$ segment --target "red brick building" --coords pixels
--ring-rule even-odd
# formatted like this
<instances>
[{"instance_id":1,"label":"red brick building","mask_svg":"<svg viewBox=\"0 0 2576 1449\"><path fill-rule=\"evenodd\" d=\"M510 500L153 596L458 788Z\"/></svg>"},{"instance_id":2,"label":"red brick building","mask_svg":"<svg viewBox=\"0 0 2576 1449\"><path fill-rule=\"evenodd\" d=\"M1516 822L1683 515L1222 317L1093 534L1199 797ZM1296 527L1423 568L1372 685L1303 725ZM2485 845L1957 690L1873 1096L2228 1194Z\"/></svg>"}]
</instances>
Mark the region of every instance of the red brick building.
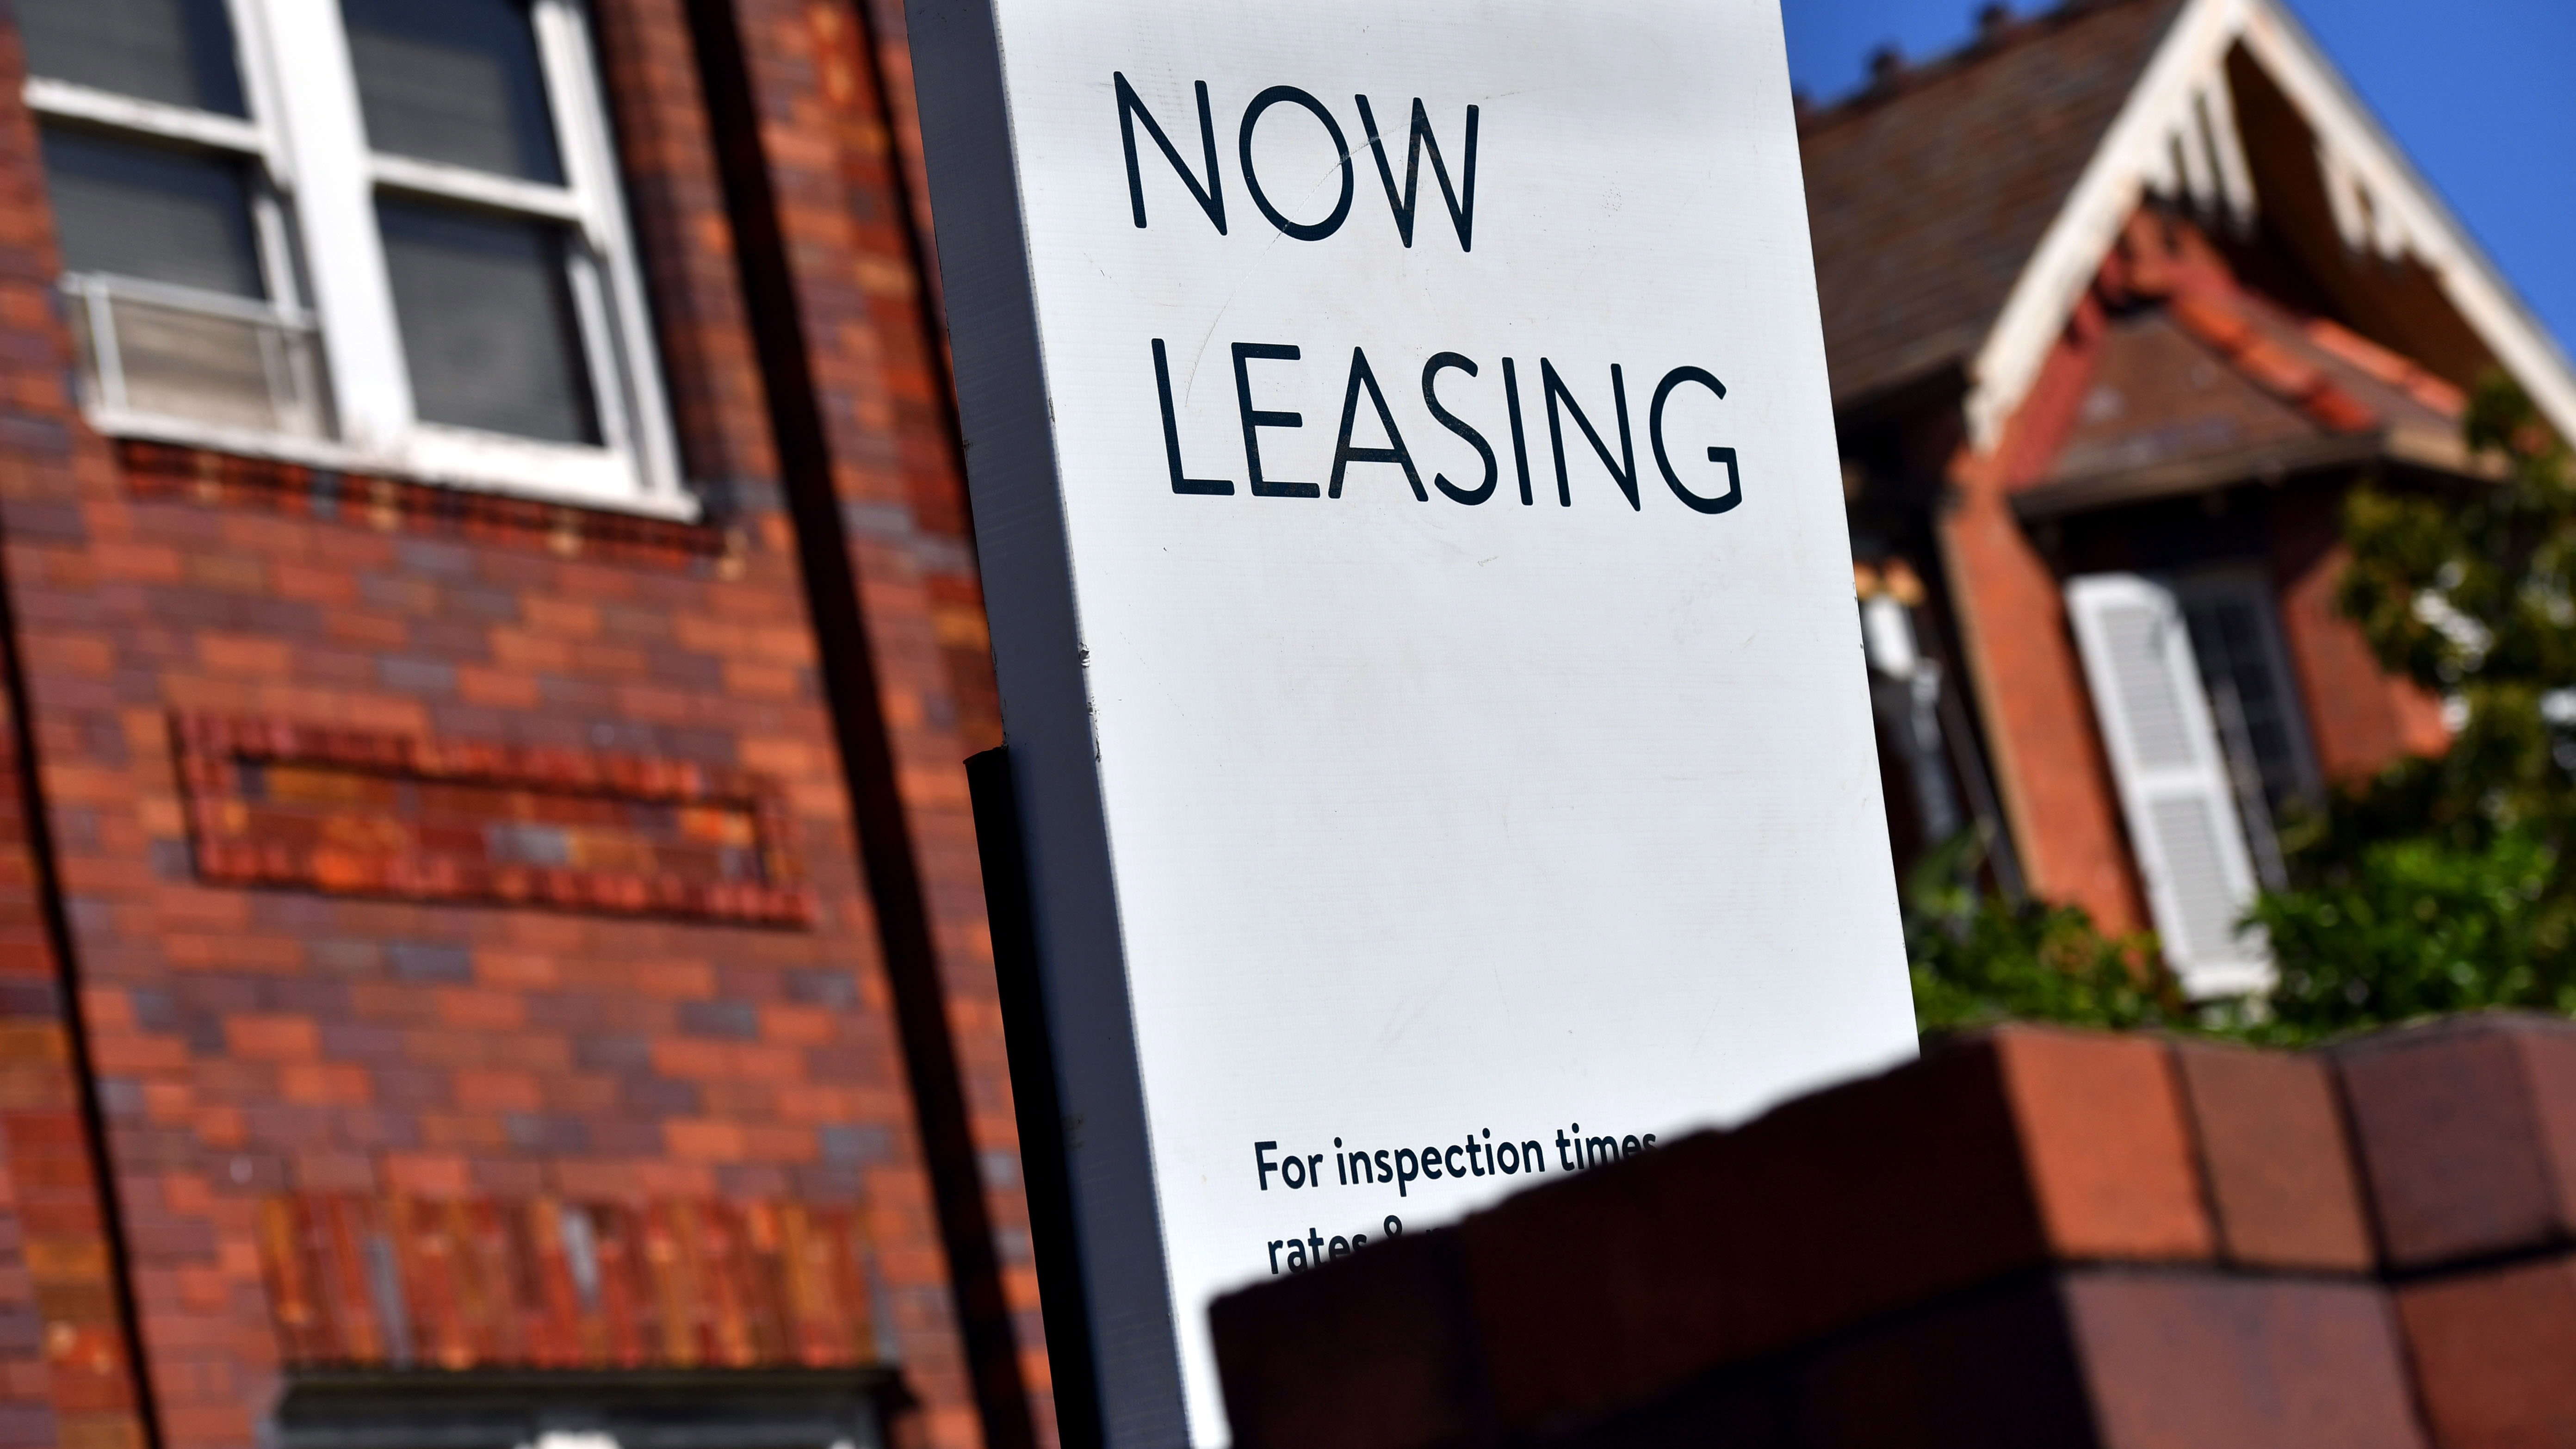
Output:
<instances>
[{"instance_id":1,"label":"red brick building","mask_svg":"<svg viewBox=\"0 0 2576 1449\"><path fill-rule=\"evenodd\" d=\"M0 1442L104 1449L614 1436L625 1442L871 1444L876 1411L907 1401L900 1436L941 1447L1053 1442L1046 1371L962 760L1000 737L923 248L901 7L813 0L22 0L0 30L0 456L9 770L1 777Z\"/></svg>"},{"instance_id":2,"label":"red brick building","mask_svg":"<svg viewBox=\"0 0 2576 1449\"><path fill-rule=\"evenodd\" d=\"M1001 739L939 338L901 7L891 0L16 0L0 38L0 1448L407 1449L615 1439L627 1449L866 1448L889 1412L898 1441L951 1448L1053 1444L1055 1429L963 759ZM2426 480L2476 471L2452 442L2461 386L2499 362L2576 424L2566 362L2268 0L2098 0L2017 25L1804 121L1811 201L1896 831L1909 850L1984 816L2003 832L1999 874L2122 925L2159 922L2206 985L2256 966L2196 926L2260 875L2261 808L2442 737L2438 707L2386 682L2329 609L2337 493L2372 469ZM2135 744L2156 705L2094 692L2160 678L2184 759L2159 775Z\"/></svg>"},{"instance_id":3,"label":"red brick building","mask_svg":"<svg viewBox=\"0 0 2576 1449\"><path fill-rule=\"evenodd\" d=\"M2232 933L2240 907L2281 869L2273 821L2294 802L2448 739L2439 703L2385 677L2335 608L2342 494L2363 477L2405 487L2456 488L2486 471L2458 442L2464 391L2492 366L2517 378L2560 430L2576 436L2576 372L2277 0L2085 0L2023 22L1994 7L1969 48L1919 69L1884 60L1868 90L1801 120L1826 332L1899 862L1979 818L1993 829L2003 884L2085 907L2113 930L2153 926L2192 990L2245 991L2268 977L2261 943Z\"/></svg>"}]
</instances>

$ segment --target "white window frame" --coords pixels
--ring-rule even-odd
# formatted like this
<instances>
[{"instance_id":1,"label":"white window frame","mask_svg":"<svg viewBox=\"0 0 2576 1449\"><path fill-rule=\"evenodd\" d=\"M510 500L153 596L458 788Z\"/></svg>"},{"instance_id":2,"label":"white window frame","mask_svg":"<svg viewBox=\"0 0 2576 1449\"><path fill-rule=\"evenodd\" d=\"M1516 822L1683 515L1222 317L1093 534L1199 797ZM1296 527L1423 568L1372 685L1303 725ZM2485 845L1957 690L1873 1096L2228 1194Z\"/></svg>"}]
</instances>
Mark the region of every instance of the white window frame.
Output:
<instances>
[{"instance_id":1,"label":"white window frame","mask_svg":"<svg viewBox=\"0 0 2576 1449\"><path fill-rule=\"evenodd\" d=\"M636 250L627 221L586 12L579 0L531 0L531 15L564 182L559 186L371 150L338 0L227 0L248 119L143 100L52 78L30 77L25 100L38 117L224 152L251 162L253 221L275 322L319 330L338 436L330 441L227 428L131 411L105 395L85 399L91 423L103 432L663 517L695 518L698 500L683 487ZM560 444L422 421L417 414L377 218L378 195L414 196L562 226L570 287L601 445Z\"/></svg>"}]
</instances>

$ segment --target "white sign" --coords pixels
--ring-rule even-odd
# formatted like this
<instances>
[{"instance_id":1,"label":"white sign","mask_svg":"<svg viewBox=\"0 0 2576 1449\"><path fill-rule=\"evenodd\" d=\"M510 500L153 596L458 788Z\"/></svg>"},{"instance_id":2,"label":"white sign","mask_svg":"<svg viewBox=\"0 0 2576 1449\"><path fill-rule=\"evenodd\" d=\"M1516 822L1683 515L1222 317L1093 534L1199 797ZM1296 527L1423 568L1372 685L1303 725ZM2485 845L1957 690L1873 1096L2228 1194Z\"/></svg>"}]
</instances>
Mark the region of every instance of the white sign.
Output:
<instances>
[{"instance_id":1,"label":"white sign","mask_svg":"<svg viewBox=\"0 0 2576 1449\"><path fill-rule=\"evenodd\" d=\"M1612 7L1506 1L914 0L912 26L981 557L1022 818L1100 1395L1112 1445L1226 1441L1203 1310L1215 1294L1452 1219L1500 1196L1910 1053L1915 1041L1879 786L1789 86L1776 0L1649 0Z\"/></svg>"}]
</instances>

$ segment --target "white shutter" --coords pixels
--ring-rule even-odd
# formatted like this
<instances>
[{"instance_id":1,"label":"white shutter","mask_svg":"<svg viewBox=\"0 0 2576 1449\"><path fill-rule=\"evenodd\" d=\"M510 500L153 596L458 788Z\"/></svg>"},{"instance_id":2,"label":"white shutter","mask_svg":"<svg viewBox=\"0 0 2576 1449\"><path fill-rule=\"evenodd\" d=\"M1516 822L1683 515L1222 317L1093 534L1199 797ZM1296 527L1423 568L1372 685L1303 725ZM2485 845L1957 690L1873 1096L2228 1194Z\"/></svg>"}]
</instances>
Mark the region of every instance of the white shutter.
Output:
<instances>
[{"instance_id":1,"label":"white shutter","mask_svg":"<svg viewBox=\"0 0 2576 1449\"><path fill-rule=\"evenodd\" d=\"M2267 947L2259 932L2235 929L2257 888L2231 786L2183 617L2172 589L2133 574L2083 576L2068 582L2066 600L2154 922L2169 962L2194 998L2260 991L2273 979Z\"/></svg>"}]
</instances>

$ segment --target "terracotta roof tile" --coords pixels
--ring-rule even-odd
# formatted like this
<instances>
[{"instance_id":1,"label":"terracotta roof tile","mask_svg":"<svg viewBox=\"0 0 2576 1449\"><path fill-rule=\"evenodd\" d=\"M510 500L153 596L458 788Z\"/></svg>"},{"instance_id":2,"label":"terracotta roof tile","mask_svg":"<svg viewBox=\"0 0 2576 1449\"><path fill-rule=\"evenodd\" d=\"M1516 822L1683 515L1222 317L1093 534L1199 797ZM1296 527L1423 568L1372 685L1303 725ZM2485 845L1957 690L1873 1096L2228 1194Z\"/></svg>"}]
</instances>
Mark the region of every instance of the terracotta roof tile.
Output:
<instances>
[{"instance_id":1,"label":"terracotta roof tile","mask_svg":"<svg viewBox=\"0 0 2576 1449\"><path fill-rule=\"evenodd\" d=\"M2254 295L2183 295L2112 319L2077 424L2042 483L2050 485L2202 459L2218 459L2320 438L2384 431L2432 440L2456 437L2460 399L2419 385L2420 368L2327 322L2300 318Z\"/></svg>"},{"instance_id":2,"label":"terracotta roof tile","mask_svg":"<svg viewBox=\"0 0 2576 1449\"><path fill-rule=\"evenodd\" d=\"M2312 439L2318 430L2296 407L2242 372L2196 328L2182 321L2177 307L2145 309L2116 319L2109 326L2075 427L2042 482L2050 484L2165 466L2196 458L2229 456Z\"/></svg>"},{"instance_id":3,"label":"terracotta roof tile","mask_svg":"<svg viewBox=\"0 0 2576 1449\"><path fill-rule=\"evenodd\" d=\"M2433 412L2455 418L2466 412L2466 395L2456 386L2429 373L2414 362L2327 319L2317 318L2305 322L2304 333L2327 353L2406 395Z\"/></svg>"},{"instance_id":4,"label":"terracotta roof tile","mask_svg":"<svg viewBox=\"0 0 2576 1449\"><path fill-rule=\"evenodd\" d=\"M1966 358L1981 344L2048 225L2056 217L2183 0L2078 0L2056 11L2019 23L1940 62L1907 72L1802 121L1801 136L1828 355L1836 398L1844 402L1904 383Z\"/></svg>"}]
</instances>

